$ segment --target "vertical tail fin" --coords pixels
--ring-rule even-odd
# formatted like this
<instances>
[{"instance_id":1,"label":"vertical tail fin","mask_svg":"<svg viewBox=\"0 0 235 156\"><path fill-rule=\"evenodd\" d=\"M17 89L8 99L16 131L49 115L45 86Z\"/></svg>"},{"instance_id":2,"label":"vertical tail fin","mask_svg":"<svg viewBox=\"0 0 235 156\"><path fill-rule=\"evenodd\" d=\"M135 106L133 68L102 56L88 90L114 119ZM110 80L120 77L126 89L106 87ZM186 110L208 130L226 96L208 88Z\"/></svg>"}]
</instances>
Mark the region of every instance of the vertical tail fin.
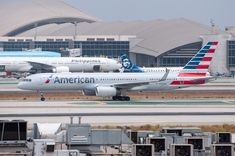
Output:
<instances>
[{"instance_id":1,"label":"vertical tail fin","mask_svg":"<svg viewBox=\"0 0 235 156\"><path fill-rule=\"evenodd\" d=\"M201 48L198 52L184 67L181 71L178 77L197 77L206 76L207 71L208 73L209 66L214 56L216 47L217 47L218 43L219 42L208 42L206 45Z\"/></svg>"},{"instance_id":2,"label":"vertical tail fin","mask_svg":"<svg viewBox=\"0 0 235 156\"><path fill-rule=\"evenodd\" d=\"M127 54L124 54L120 56L121 61L122 65L122 67L124 70L124 72L143 72L143 69L140 67L132 63Z\"/></svg>"},{"instance_id":3,"label":"vertical tail fin","mask_svg":"<svg viewBox=\"0 0 235 156\"><path fill-rule=\"evenodd\" d=\"M192 85L203 84L209 79L208 74L208 72L209 66L214 56L216 47L217 47L218 43L219 42L209 42L199 50L197 54L186 64L180 72L178 76L179 79L171 82L171 85Z\"/></svg>"}]
</instances>

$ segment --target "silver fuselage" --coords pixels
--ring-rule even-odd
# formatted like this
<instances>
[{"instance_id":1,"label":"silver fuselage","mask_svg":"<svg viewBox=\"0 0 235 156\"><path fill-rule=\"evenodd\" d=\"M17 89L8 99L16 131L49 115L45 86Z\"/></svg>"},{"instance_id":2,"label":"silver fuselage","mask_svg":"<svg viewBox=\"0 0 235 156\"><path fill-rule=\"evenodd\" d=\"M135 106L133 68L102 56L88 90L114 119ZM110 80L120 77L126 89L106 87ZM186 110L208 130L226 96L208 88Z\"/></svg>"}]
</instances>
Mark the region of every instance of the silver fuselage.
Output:
<instances>
[{"instance_id":1,"label":"silver fuselage","mask_svg":"<svg viewBox=\"0 0 235 156\"><path fill-rule=\"evenodd\" d=\"M33 67L32 63L33 64L38 64L39 68L44 65L49 66L52 68L61 67L65 67L69 68L69 72L93 72L94 70L94 66L100 66L100 70L105 72L118 70L121 68L121 64L117 61L112 59L107 58L89 57L3 57L5 58L0 58L0 66L4 66L5 70L5 71L12 72L29 72Z\"/></svg>"},{"instance_id":2,"label":"silver fuselage","mask_svg":"<svg viewBox=\"0 0 235 156\"><path fill-rule=\"evenodd\" d=\"M179 70L171 70L165 81L160 81L166 72L164 71L156 73L51 73L37 74L29 76L23 81L18 84L19 89L38 91L55 91L78 90L95 90L99 86L112 86L117 88L121 85L124 89L128 90L137 91L161 91L187 87L191 86L193 85L188 85L184 84L180 85L171 85L171 82L175 80L191 80L191 81L199 79L205 79L205 77L188 78L178 78Z\"/></svg>"}]
</instances>

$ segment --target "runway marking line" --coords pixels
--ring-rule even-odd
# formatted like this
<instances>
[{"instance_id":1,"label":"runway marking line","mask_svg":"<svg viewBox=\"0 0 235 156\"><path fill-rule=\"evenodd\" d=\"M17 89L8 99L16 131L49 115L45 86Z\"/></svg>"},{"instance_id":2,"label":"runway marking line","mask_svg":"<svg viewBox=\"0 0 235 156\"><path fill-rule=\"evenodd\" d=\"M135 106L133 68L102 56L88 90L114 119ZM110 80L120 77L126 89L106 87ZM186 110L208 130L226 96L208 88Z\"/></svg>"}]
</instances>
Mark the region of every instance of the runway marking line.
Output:
<instances>
[{"instance_id":1,"label":"runway marking line","mask_svg":"<svg viewBox=\"0 0 235 156\"><path fill-rule=\"evenodd\" d=\"M107 105L221 105L228 104L232 104L234 103L229 103L222 101L197 101L199 102L193 101L181 101L177 102L169 101L163 102L164 101L160 102L107 102Z\"/></svg>"},{"instance_id":2,"label":"runway marking line","mask_svg":"<svg viewBox=\"0 0 235 156\"><path fill-rule=\"evenodd\" d=\"M18 82L0 82L0 86L1 85L14 84L18 84Z\"/></svg>"}]
</instances>

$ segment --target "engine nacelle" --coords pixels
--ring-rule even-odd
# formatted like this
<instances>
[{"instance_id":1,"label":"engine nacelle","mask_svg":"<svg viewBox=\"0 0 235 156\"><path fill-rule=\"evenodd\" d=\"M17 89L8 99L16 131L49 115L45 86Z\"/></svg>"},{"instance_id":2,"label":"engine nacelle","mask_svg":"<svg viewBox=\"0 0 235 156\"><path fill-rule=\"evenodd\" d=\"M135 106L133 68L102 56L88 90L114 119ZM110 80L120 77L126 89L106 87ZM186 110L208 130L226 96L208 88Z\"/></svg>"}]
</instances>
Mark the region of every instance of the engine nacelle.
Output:
<instances>
[{"instance_id":1,"label":"engine nacelle","mask_svg":"<svg viewBox=\"0 0 235 156\"><path fill-rule=\"evenodd\" d=\"M117 89L114 87L97 87L95 93L96 91L96 96L105 97L116 96L117 94Z\"/></svg>"},{"instance_id":2,"label":"engine nacelle","mask_svg":"<svg viewBox=\"0 0 235 156\"><path fill-rule=\"evenodd\" d=\"M90 96L96 96L96 92L93 90L84 90L82 91L83 95Z\"/></svg>"},{"instance_id":3,"label":"engine nacelle","mask_svg":"<svg viewBox=\"0 0 235 156\"><path fill-rule=\"evenodd\" d=\"M69 67L65 66L59 66L61 67L57 67L52 70L54 74L55 73L58 73L69 72Z\"/></svg>"},{"instance_id":4,"label":"engine nacelle","mask_svg":"<svg viewBox=\"0 0 235 156\"><path fill-rule=\"evenodd\" d=\"M101 66L99 65L94 65L93 67L93 71L96 72L100 72L101 70Z\"/></svg>"}]
</instances>

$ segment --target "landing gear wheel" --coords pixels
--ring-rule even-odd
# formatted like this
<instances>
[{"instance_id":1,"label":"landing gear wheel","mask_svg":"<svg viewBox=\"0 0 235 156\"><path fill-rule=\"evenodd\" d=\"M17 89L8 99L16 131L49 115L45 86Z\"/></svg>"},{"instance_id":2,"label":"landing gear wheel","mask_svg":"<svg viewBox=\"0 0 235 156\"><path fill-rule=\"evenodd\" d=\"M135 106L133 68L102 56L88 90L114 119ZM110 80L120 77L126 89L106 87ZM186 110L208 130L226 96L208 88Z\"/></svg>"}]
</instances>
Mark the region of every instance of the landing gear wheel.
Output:
<instances>
[{"instance_id":1,"label":"landing gear wheel","mask_svg":"<svg viewBox=\"0 0 235 156\"><path fill-rule=\"evenodd\" d=\"M112 99L114 101L130 101L130 97L128 96L113 96Z\"/></svg>"},{"instance_id":2,"label":"landing gear wheel","mask_svg":"<svg viewBox=\"0 0 235 156\"><path fill-rule=\"evenodd\" d=\"M125 96L121 96L120 99L120 101L126 101L126 97Z\"/></svg>"},{"instance_id":3,"label":"landing gear wheel","mask_svg":"<svg viewBox=\"0 0 235 156\"><path fill-rule=\"evenodd\" d=\"M118 97L117 96L113 96L112 99L113 101L117 101L118 99Z\"/></svg>"},{"instance_id":4,"label":"landing gear wheel","mask_svg":"<svg viewBox=\"0 0 235 156\"><path fill-rule=\"evenodd\" d=\"M121 101L130 101L130 97L126 96L122 96Z\"/></svg>"},{"instance_id":5,"label":"landing gear wheel","mask_svg":"<svg viewBox=\"0 0 235 156\"><path fill-rule=\"evenodd\" d=\"M42 92L39 94L41 95L41 99L39 100L44 101L45 101L45 98Z\"/></svg>"},{"instance_id":6,"label":"landing gear wheel","mask_svg":"<svg viewBox=\"0 0 235 156\"><path fill-rule=\"evenodd\" d=\"M41 101L45 101L45 98L43 97L41 97Z\"/></svg>"},{"instance_id":7,"label":"landing gear wheel","mask_svg":"<svg viewBox=\"0 0 235 156\"><path fill-rule=\"evenodd\" d=\"M126 96L125 99L125 101L130 101L130 97L128 96Z\"/></svg>"}]
</instances>

